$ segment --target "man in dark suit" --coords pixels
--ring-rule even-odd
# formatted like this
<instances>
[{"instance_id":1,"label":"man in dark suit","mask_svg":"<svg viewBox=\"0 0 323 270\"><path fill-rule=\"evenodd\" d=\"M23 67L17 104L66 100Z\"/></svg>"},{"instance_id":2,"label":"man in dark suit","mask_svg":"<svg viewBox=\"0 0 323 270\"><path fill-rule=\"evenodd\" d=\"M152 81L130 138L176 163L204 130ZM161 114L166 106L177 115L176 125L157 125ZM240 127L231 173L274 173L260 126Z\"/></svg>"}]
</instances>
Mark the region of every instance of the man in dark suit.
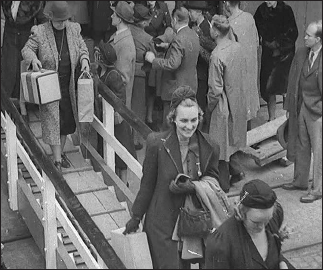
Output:
<instances>
[{"instance_id":1,"label":"man in dark suit","mask_svg":"<svg viewBox=\"0 0 323 270\"><path fill-rule=\"evenodd\" d=\"M164 72L162 73L161 98L163 102L164 110L163 117L164 119L163 128L167 129L166 118L168 114L170 106L170 102L172 94L179 86L186 85L190 86L196 94L198 85L197 76L197 71L196 67L199 54L199 50L200 46L198 37L194 30L190 29L188 25L189 21L189 14L187 8L181 7L173 11L173 28L175 31L176 35L170 44L164 58L155 58L155 55L151 52L146 52L146 60L152 64L152 68L157 70L160 69Z\"/></svg>"},{"instance_id":2,"label":"man in dark suit","mask_svg":"<svg viewBox=\"0 0 323 270\"><path fill-rule=\"evenodd\" d=\"M309 190L308 194L300 198L300 202L309 203L322 198L322 20L314 22L310 23L305 34L305 48L299 49L293 61L290 73L286 100L284 107L287 111L287 118L289 118L289 131L287 153L287 159L295 162L294 179L292 183L285 184L283 188L287 190ZM311 153L313 153L313 181L308 189L310 165L311 165Z\"/></svg>"}]
</instances>

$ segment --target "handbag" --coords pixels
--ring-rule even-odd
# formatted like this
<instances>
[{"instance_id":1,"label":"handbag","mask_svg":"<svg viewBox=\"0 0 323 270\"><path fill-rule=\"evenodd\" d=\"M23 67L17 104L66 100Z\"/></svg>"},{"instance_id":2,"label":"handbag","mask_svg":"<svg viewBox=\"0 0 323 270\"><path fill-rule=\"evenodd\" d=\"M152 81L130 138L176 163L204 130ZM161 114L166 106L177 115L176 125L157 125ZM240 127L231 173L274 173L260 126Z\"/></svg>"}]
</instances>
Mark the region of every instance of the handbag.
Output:
<instances>
[{"instance_id":1,"label":"handbag","mask_svg":"<svg viewBox=\"0 0 323 270\"><path fill-rule=\"evenodd\" d=\"M178 229L177 233L179 237L198 237L202 238L207 236L213 228L212 223L210 211L205 208L204 203L200 201L203 208L194 210L181 207L180 210L178 224Z\"/></svg>"},{"instance_id":2,"label":"handbag","mask_svg":"<svg viewBox=\"0 0 323 270\"><path fill-rule=\"evenodd\" d=\"M89 72L83 71L78 79L77 83L78 103L78 114L79 122L93 122L94 114L94 97L93 80Z\"/></svg>"}]
</instances>

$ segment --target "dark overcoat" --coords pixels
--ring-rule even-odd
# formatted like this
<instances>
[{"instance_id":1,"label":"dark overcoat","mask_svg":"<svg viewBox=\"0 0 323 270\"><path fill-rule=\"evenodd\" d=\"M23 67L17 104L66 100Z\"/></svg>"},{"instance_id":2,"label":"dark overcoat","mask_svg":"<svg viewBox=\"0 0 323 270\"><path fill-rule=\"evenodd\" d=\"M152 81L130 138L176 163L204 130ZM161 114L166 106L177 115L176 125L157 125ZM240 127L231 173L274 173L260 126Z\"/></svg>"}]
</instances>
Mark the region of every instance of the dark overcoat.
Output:
<instances>
[{"instance_id":1,"label":"dark overcoat","mask_svg":"<svg viewBox=\"0 0 323 270\"><path fill-rule=\"evenodd\" d=\"M20 88L20 62L22 61L21 50L23 48L29 37L31 28L33 25L42 23L47 20L43 13L44 1L21 1L17 13L16 21L13 19L11 9L12 1L1 1L3 11L5 18L5 22L2 51L1 64L1 73L3 80L3 86L9 95L14 98L19 98Z\"/></svg>"},{"instance_id":2,"label":"dark overcoat","mask_svg":"<svg viewBox=\"0 0 323 270\"><path fill-rule=\"evenodd\" d=\"M195 31L186 26L178 32L167 50L165 58L155 58L152 63L152 69L162 70L161 100L170 101L173 93L179 86L186 85L190 86L196 93L198 84L197 77L197 69L196 69L200 46L199 39Z\"/></svg>"},{"instance_id":3,"label":"dark overcoat","mask_svg":"<svg viewBox=\"0 0 323 270\"><path fill-rule=\"evenodd\" d=\"M172 130L161 133L151 133L147 139L147 147L146 154L143 166L143 175L140 188L132 208L133 214L138 217L142 217L146 213L144 225L144 229L147 234L154 268L161 269L179 269L178 242L172 240L172 236L180 208L183 204L186 196L182 194L174 194L170 192L169 187L170 182L175 179L178 173L183 173L179 143L175 128L170 129ZM196 133L198 139L202 176L209 176L217 180L219 179L218 165L219 153L219 146L209 138L209 136L197 130Z\"/></svg>"},{"instance_id":4,"label":"dark overcoat","mask_svg":"<svg viewBox=\"0 0 323 270\"><path fill-rule=\"evenodd\" d=\"M287 154L287 158L291 161L295 162L296 146L296 140L298 136L298 118L300 109L299 98L299 83L303 67L306 61L308 61L309 49L305 47L298 50L295 56L290 70L288 86L287 95L285 100L284 109L289 112L288 137ZM310 79L312 86L318 87L322 96L322 53L320 53L318 60L320 61L315 61L313 68L306 75L308 81ZM318 66L315 68L315 63L318 62Z\"/></svg>"},{"instance_id":5,"label":"dark overcoat","mask_svg":"<svg viewBox=\"0 0 323 270\"><path fill-rule=\"evenodd\" d=\"M208 236L206 243L206 248L205 269L279 269L279 262L285 261L289 267L289 269L293 267L281 253L281 239L279 236L279 230L282 224L284 216L283 210L280 204L276 202L276 204L272 219L270 220L265 229L268 241L268 254L265 262L263 261L242 221L238 220L233 216L224 222L215 232Z\"/></svg>"},{"instance_id":6,"label":"dark overcoat","mask_svg":"<svg viewBox=\"0 0 323 270\"><path fill-rule=\"evenodd\" d=\"M258 32L261 38L262 50L260 80L260 90L262 98L267 102L271 95L277 94L285 94L287 89L288 77L290 66L295 53L295 45L298 35L298 31L293 11L291 7L282 1L278 1L275 9L268 8L265 2L260 5L256 11L254 17Z\"/></svg>"}]
</instances>

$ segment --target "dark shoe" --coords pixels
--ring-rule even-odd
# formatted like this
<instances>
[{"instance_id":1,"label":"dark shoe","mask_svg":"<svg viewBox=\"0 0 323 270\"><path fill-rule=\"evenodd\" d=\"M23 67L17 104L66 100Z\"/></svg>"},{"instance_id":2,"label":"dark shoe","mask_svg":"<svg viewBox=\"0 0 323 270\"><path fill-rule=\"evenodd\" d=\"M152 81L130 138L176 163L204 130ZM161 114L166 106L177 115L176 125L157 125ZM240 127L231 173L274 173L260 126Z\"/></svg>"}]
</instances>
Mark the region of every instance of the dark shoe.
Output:
<instances>
[{"instance_id":1,"label":"dark shoe","mask_svg":"<svg viewBox=\"0 0 323 270\"><path fill-rule=\"evenodd\" d=\"M230 183L232 185L244 179L245 177L245 173L243 172L238 173L240 174L233 175L231 176Z\"/></svg>"},{"instance_id":2,"label":"dark shoe","mask_svg":"<svg viewBox=\"0 0 323 270\"><path fill-rule=\"evenodd\" d=\"M137 151L142 149L143 147L144 146L140 143L136 144L135 145L135 150L137 150Z\"/></svg>"},{"instance_id":3,"label":"dark shoe","mask_svg":"<svg viewBox=\"0 0 323 270\"><path fill-rule=\"evenodd\" d=\"M58 171L62 171L62 167L61 169L62 165L61 162L57 161L55 161L54 164L56 167Z\"/></svg>"},{"instance_id":4,"label":"dark shoe","mask_svg":"<svg viewBox=\"0 0 323 270\"><path fill-rule=\"evenodd\" d=\"M290 183L282 185L282 188L285 190L306 190L309 188L299 187L295 186L293 183Z\"/></svg>"},{"instance_id":5,"label":"dark shoe","mask_svg":"<svg viewBox=\"0 0 323 270\"><path fill-rule=\"evenodd\" d=\"M61 156L62 160L61 161L61 166L64 168L70 168L71 166L69 161L66 155L66 154L63 153Z\"/></svg>"},{"instance_id":6,"label":"dark shoe","mask_svg":"<svg viewBox=\"0 0 323 270\"><path fill-rule=\"evenodd\" d=\"M305 196L303 196L300 198L300 202L305 203L311 203L322 198L322 195L317 195L309 194Z\"/></svg>"}]
</instances>

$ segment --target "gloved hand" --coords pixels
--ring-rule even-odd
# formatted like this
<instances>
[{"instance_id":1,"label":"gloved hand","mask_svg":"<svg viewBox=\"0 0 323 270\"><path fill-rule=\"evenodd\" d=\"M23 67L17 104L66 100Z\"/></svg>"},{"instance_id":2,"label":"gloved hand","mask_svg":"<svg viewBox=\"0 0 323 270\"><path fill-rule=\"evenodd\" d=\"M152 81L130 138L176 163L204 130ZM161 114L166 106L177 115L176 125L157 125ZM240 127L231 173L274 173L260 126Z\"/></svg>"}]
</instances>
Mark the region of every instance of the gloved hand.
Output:
<instances>
[{"instance_id":1,"label":"gloved hand","mask_svg":"<svg viewBox=\"0 0 323 270\"><path fill-rule=\"evenodd\" d=\"M126 227L124 232L123 233L124 235L134 232L136 232L139 228L140 219L136 217L133 217L126 223Z\"/></svg>"},{"instance_id":2,"label":"gloved hand","mask_svg":"<svg viewBox=\"0 0 323 270\"><path fill-rule=\"evenodd\" d=\"M195 186L192 182L191 180L187 180L184 182L179 182L176 184L174 180L172 180L169 186L170 191L175 194L181 194L190 193L194 193L195 191Z\"/></svg>"}]
</instances>

